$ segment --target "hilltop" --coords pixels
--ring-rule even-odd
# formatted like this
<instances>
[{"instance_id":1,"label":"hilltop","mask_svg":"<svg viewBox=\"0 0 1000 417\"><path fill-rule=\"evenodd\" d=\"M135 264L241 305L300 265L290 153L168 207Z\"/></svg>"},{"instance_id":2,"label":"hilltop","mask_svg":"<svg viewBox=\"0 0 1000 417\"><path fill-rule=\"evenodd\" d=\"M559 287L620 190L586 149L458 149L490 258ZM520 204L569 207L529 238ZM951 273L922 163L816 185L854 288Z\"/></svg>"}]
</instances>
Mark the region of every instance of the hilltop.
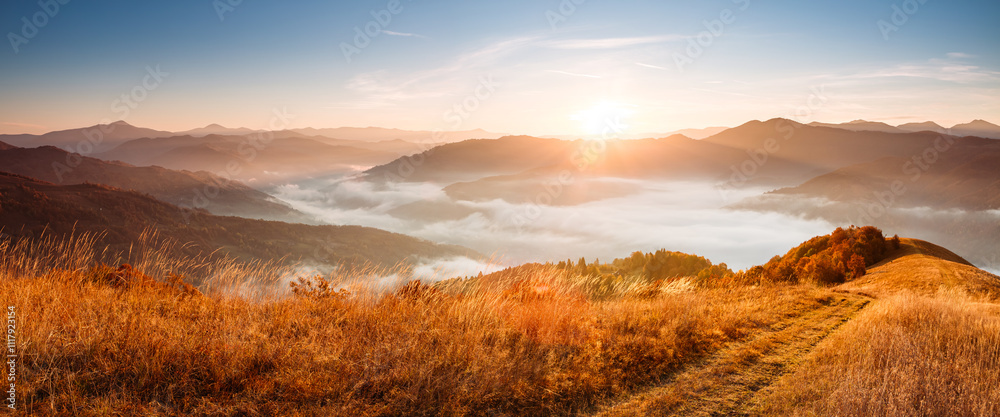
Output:
<instances>
[{"instance_id":1,"label":"hilltop","mask_svg":"<svg viewBox=\"0 0 1000 417\"><path fill-rule=\"evenodd\" d=\"M1000 277L981 270L949 250L925 241L914 239L901 239L901 247L889 253L887 258L870 267L863 277L838 287L847 291L874 295L881 298L905 292L931 296L941 292L957 292L996 300L1000 299Z\"/></svg>"}]
</instances>

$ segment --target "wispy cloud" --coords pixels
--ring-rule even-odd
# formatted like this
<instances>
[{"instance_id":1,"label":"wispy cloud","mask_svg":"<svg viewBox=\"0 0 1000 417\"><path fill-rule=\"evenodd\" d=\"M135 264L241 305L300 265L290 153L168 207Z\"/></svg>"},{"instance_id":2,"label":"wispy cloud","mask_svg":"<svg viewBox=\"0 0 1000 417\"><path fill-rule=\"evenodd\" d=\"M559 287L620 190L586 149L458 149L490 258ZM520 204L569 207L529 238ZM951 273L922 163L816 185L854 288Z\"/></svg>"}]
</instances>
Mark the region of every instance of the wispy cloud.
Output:
<instances>
[{"instance_id":1,"label":"wispy cloud","mask_svg":"<svg viewBox=\"0 0 1000 417\"><path fill-rule=\"evenodd\" d=\"M398 32L386 30L384 30L381 32L388 35L406 37L410 37L427 38L426 36L412 33Z\"/></svg>"},{"instance_id":2,"label":"wispy cloud","mask_svg":"<svg viewBox=\"0 0 1000 417\"><path fill-rule=\"evenodd\" d=\"M24 128L28 128L45 129L46 127L41 125L25 123L13 122L0 122L0 124L7 126L20 127Z\"/></svg>"},{"instance_id":3,"label":"wispy cloud","mask_svg":"<svg viewBox=\"0 0 1000 417\"><path fill-rule=\"evenodd\" d=\"M877 68L853 69L847 72L814 75L806 78L813 80L830 80L834 82L855 82L865 80L875 80L885 78L901 78L924 79L963 84L971 84L987 82L1000 82L1000 72L968 63L964 60L973 56L961 53L948 53L945 58L935 58L922 62L901 63L892 66Z\"/></svg>"},{"instance_id":4,"label":"wispy cloud","mask_svg":"<svg viewBox=\"0 0 1000 417\"><path fill-rule=\"evenodd\" d=\"M346 102L329 103L328 109L360 108L369 109L392 107L406 101L446 96L453 92L456 85L466 86L467 81L491 72L498 62L515 52L531 45L540 38L536 36L527 36L498 41L458 55L443 65L421 71L393 72L381 70L357 74L348 80L345 87L359 96Z\"/></svg>"},{"instance_id":5,"label":"wispy cloud","mask_svg":"<svg viewBox=\"0 0 1000 417\"><path fill-rule=\"evenodd\" d=\"M654 65L637 62L635 64L639 66L656 69L661 70L668 70L668 68L663 67Z\"/></svg>"},{"instance_id":6,"label":"wispy cloud","mask_svg":"<svg viewBox=\"0 0 1000 417\"><path fill-rule=\"evenodd\" d=\"M662 36L632 37L610 38L586 39L553 40L539 43L539 46L558 49L612 49L669 42L686 39L688 36L680 35L664 35Z\"/></svg>"},{"instance_id":7,"label":"wispy cloud","mask_svg":"<svg viewBox=\"0 0 1000 417\"><path fill-rule=\"evenodd\" d=\"M594 78L598 79L603 77L599 76L586 74L575 73L566 71L554 70L546 70L546 72L554 73L559 74L577 77Z\"/></svg>"}]
</instances>

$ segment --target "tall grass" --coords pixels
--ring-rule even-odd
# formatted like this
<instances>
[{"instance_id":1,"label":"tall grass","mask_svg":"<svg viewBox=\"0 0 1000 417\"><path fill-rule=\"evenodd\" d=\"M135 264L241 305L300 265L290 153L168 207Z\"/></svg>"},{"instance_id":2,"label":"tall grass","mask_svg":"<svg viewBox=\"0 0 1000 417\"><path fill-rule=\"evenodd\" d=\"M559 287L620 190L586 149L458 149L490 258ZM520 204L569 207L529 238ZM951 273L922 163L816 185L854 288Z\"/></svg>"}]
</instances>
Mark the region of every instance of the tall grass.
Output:
<instances>
[{"instance_id":1,"label":"tall grass","mask_svg":"<svg viewBox=\"0 0 1000 417\"><path fill-rule=\"evenodd\" d=\"M843 331L822 344L801 370L787 379L765 403L764 415L915 416L1000 416L1000 305L979 302L954 292L933 296L901 295L882 300L856 320L844 326Z\"/></svg>"},{"instance_id":2,"label":"tall grass","mask_svg":"<svg viewBox=\"0 0 1000 417\"><path fill-rule=\"evenodd\" d=\"M367 289L357 281L378 271L342 271L337 280L314 278L297 281L297 292L283 295L290 269L203 259L169 260L152 244L112 257L132 261L137 270L160 280L181 273L203 290L201 294L181 291L171 285L110 285L100 278L108 255L94 249L94 236L0 245L0 292L21 312L18 345L21 356L20 412L29 414L416 415L510 414L563 415L585 410L664 377L729 342L822 305L830 296L825 290L799 286L692 290L688 285L651 288L628 283L617 297L593 298L584 279L571 279L543 270L492 280L468 281L438 288L414 283L390 293Z\"/></svg>"}]
</instances>

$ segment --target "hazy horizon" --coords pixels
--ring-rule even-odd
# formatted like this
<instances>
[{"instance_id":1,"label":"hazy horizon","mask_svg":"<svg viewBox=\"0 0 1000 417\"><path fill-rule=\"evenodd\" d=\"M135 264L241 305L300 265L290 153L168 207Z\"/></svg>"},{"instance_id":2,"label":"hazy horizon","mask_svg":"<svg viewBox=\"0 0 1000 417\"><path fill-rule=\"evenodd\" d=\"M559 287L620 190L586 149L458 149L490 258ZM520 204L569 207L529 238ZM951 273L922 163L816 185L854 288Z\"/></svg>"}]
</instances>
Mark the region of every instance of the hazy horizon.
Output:
<instances>
[{"instance_id":1,"label":"hazy horizon","mask_svg":"<svg viewBox=\"0 0 1000 417\"><path fill-rule=\"evenodd\" d=\"M789 1L761 3L745 0L676 3L520 0L501 4L458 2L379 2L348 4L313 1L296 5L214 2L56 4L45 9L37 2L6 2L0 23L9 40L0 57L0 133L41 133L123 119L133 125L177 132L216 123L229 127L268 128L275 110L291 115L287 127L375 126L411 130L482 130L539 136L599 134L611 118L626 135L738 124L784 116L801 121L843 122L860 119L896 124L932 120L946 126L978 119L1000 121L1000 59L994 52L1000 29L991 23L1000 5L983 1L896 3L859 1L803 4Z\"/></svg>"}]
</instances>

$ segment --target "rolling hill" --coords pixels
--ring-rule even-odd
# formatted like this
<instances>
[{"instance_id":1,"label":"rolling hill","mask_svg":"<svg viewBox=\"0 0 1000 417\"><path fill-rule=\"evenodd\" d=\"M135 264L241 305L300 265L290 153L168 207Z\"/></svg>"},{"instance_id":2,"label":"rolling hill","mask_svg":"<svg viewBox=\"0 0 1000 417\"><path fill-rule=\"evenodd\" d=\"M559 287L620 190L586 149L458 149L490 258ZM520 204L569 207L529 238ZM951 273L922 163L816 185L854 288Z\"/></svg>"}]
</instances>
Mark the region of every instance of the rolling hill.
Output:
<instances>
[{"instance_id":1,"label":"rolling hill","mask_svg":"<svg viewBox=\"0 0 1000 417\"><path fill-rule=\"evenodd\" d=\"M204 171L175 171L159 167L138 167L122 163L106 162L98 159L72 154L51 146L36 148L0 148L0 170L65 185L94 183L141 192L177 206L189 208L202 208L214 214L277 220L305 220L305 216L264 193L241 184Z\"/></svg>"},{"instance_id":2,"label":"rolling hill","mask_svg":"<svg viewBox=\"0 0 1000 417\"><path fill-rule=\"evenodd\" d=\"M94 148L89 148L85 145L84 149L91 149L95 152L102 152L126 141L141 138L153 138L174 136L171 132L161 131L133 126L123 121L118 121L110 124L101 124L89 127L57 131L39 135L22 134L18 135L0 135L0 140L9 144L21 147L35 147L48 145L55 146L65 149L71 148L75 151L82 152L80 149L81 143L88 142L92 144Z\"/></svg>"},{"instance_id":3,"label":"rolling hill","mask_svg":"<svg viewBox=\"0 0 1000 417\"><path fill-rule=\"evenodd\" d=\"M880 298L904 292L910 292L928 296L932 296L941 292L958 292L975 296L983 296L995 300L1000 300L1000 277L984 271L947 249L922 240L903 238L900 248L889 253L886 259L868 268L867 273L859 279L843 284L837 288L847 291L873 295Z\"/></svg>"},{"instance_id":4,"label":"rolling hill","mask_svg":"<svg viewBox=\"0 0 1000 417\"><path fill-rule=\"evenodd\" d=\"M164 138L146 138L129 141L109 151L95 156L105 160L118 160L141 166L156 165L171 169L204 170L215 173L224 173L229 176L257 186L317 175L348 172L390 161L398 157L398 153L339 145L332 145L294 132L282 131L271 135L264 133L247 136L217 135L213 134L201 137L187 136L176 136Z\"/></svg>"},{"instance_id":5,"label":"rolling hill","mask_svg":"<svg viewBox=\"0 0 1000 417\"><path fill-rule=\"evenodd\" d=\"M962 138L956 140L954 149L930 154L934 157L924 160L922 153L918 158L889 157L870 162L848 166L817 177L795 187L778 190L777 194L798 195L809 197L821 197L834 201L849 202L872 201L880 199L890 201L891 205L903 207L933 207L943 209L954 208L968 210L988 210L1000 208L1000 146L1000 142L980 140L976 138Z\"/></svg>"},{"instance_id":6,"label":"rolling hill","mask_svg":"<svg viewBox=\"0 0 1000 417\"><path fill-rule=\"evenodd\" d=\"M847 130L840 128L810 126L783 119L773 119L765 122L753 121L701 140L696 140L679 135L657 139L593 141L567 141L520 136L489 140L472 140L440 146L412 157L405 157L364 172L368 180L429 181L448 183L475 181L489 177L520 175L522 180L541 182L537 177L554 175L567 169L576 175L641 179L669 179L753 182L768 185L791 186L840 168L886 157L910 158L939 143L945 136L931 132L894 133ZM956 148L974 149L993 145L995 141L981 138L968 138L956 144ZM486 181L497 182L497 177Z\"/></svg>"},{"instance_id":7,"label":"rolling hill","mask_svg":"<svg viewBox=\"0 0 1000 417\"><path fill-rule=\"evenodd\" d=\"M899 129L911 132L930 131L938 133L948 133L948 129L934 122L928 121L929 122L913 123L909 123L903 124L898 126Z\"/></svg>"},{"instance_id":8,"label":"rolling hill","mask_svg":"<svg viewBox=\"0 0 1000 417\"><path fill-rule=\"evenodd\" d=\"M969 123L956 125L951 128L951 133L955 135L968 136L976 136L996 139L1000 139L1000 126L983 120L975 120Z\"/></svg>"},{"instance_id":9,"label":"rolling hill","mask_svg":"<svg viewBox=\"0 0 1000 417\"><path fill-rule=\"evenodd\" d=\"M437 134L430 131L413 131L389 128L371 127L341 127L339 128L310 128L292 129L296 132L311 136L321 136L347 140L373 142L391 140L401 140L420 143L427 142L457 142L472 139L495 139L506 135L486 131L481 129L462 131L448 131Z\"/></svg>"},{"instance_id":10,"label":"rolling hill","mask_svg":"<svg viewBox=\"0 0 1000 417\"><path fill-rule=\"evenodd\" d=\"M856 120L846 123L835 124L816 122L809 123L810 126L823 127L829 127L855 131L869 131L889 133L903 133L904 130L894 126L879 122L873 122L862 120Z\"/></svg>"},{"instance_id":11,"label":"rolling hill","mask_svg":"<svg viewBox=\"0 0 1000 417\"><path fill-rule=\"evenodd\" d=\"M191 256L216 252L243 261L303 262L330 266L368 263L388 267L417 260L462 256L481 258L478 254L462 247L441 245L407 236L359 226L315 226L210 215L206 212L180 208L143 194L94 184L58 185L14 174L0 173L0 229L7 238L37 237L45 233L64 235L87 232L105 234L101 243L108 245L112 252L127 250L148 227L156 230L160 236L188 244L178 248L177 256Z\"/></svg>"}]
</instances>

